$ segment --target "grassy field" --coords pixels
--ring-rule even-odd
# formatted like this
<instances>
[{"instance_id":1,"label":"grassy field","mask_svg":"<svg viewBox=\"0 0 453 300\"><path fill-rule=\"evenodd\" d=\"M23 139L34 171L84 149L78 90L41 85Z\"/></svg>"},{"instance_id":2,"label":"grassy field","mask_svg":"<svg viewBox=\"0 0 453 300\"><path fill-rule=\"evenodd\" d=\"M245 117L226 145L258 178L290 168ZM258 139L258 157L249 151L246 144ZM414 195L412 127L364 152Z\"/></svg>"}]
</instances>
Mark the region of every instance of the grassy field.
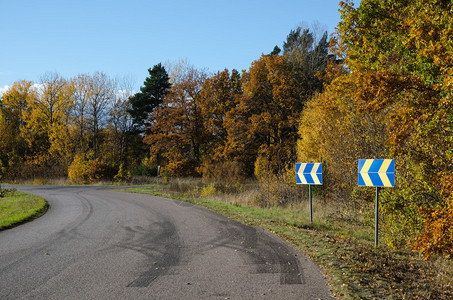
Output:
<instances>
[{"instance_id":1,"label":"grassy field","mask_svg":"<svg viewBox=\"0 0 453 300\"><path fill-rule=\"evenodd\" d=\"M313 211L314 219L310 225L306 203L284 208L259 208L249 204L253 202L253 190L248 190L237 193L219 193L209 186L202 187L187 183L152 185L148 187L127 189L128 192L144 193L177 199L199 205L245 224L263 227L278 235L292 244L322 267L335 295L342 299L453 299L453 261L437 257L425 261L416 253L406 250L395 250L384 246L374 247L374 232L372 226L367 226L362 222L339 216L327 207L314 203Z\"/></svg>"},{"instance_id":2,"label":"grassy field","mask_svg":"<svg viewBox=\"0 0 453 300\"><path fill-rule=\"evenodd\" d=\"M33 219L38 217L45 213L48 207L47 202L43 199L37 196L23 193L13 190L0 190L0 230L6 229Z\"/></svg>"}]
</instances>

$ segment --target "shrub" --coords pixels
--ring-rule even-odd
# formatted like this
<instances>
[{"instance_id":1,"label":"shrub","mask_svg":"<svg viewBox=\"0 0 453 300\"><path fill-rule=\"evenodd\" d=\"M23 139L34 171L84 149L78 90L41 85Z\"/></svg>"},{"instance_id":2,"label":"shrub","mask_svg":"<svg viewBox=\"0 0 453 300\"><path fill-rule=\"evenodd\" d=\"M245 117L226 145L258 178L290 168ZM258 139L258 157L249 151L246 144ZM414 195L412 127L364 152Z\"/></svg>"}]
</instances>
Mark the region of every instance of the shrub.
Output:
<instances>
[{"instance_id":1,"label":"shrub","mask_svg":"<svg viewBox=\"0 0 453 300\"><path fill-rule=\"evenodd\" d=\"M284 206L291 203L299 202L304 192L302 189L296 187L296 180L295 165L288 165L288 167L279 174L273 174L272 169L269 165L273 164L265 156L259 156L255 163L255 173L260 185L260 194L256 196L253 202L260 207L277 206Z\"/></svg>"},{"instance_id":2,"label":"shrub","mask_svg":"<svg viewBox=\"0 0 453 300\"><path fill-rule=\"evenodd\" d=\"M119 167L118 173L114 176L114 180L118 182L125 181L125 180L129 180L131 177L131 176L130 172L126 171L123 164L122 163Z\"/></svg>"},{"instance_id":3,"label":"shrub","mask_svg":"<svg viewBox=\"0 0 453 300\"><path fill-rule=\"evenodd\" d=\"M141 163L141 164L136 167L138 168L136 168L132 171L132 175L137 176L150 176L153 174L151 169L147 166L145 164ZM156 167L154 174L157 174L157 169Z\"/></svg>"},{"instance_id":4,"label":"shrub","mask_svg":"<svg viewBox=\"0 0 453 300\"><path fill-rule=\"evenodd\" d=\"M218 192L214 185L215 184L210 184L202 188L201 193L200 191L200 196L203 197L208 197L217 194Z\"/></svg>"},{"instance_id":5,"label":"shrub","mask_svg":"<svg viewBox=\"0 0 453 300\"><path fill-rule=\"evenodd\" d=\"M73 183L78 184L88 183L89 179L88 173L89 167L89 163L80 155L76 155L73 161L69 167L68 170L68 176L69 180Z\"/></svg>"},{"instance_id":6,"label":"shrub","mask_svg":"<svg viewBox=\"0 0 453 300\"><path fill-rule=\"evenodd\" d=\"M68 175L69 179L72 183L79 184L88 184L93 183L100 180L104 175L104 169L102 163L97 159L85 159L80 155L76 155L73 161L68 169Z\"/></svg>"}]
</instances>

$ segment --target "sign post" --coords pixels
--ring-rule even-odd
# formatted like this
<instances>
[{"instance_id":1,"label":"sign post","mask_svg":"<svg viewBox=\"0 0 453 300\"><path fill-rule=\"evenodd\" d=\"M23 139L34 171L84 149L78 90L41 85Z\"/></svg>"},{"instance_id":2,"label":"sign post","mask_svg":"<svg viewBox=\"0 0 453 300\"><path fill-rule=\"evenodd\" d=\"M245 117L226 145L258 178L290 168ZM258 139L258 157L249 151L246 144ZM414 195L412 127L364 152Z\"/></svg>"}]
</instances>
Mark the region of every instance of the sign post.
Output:
<instances>
[{"instance_id":1,"label":"sign post","mask_svg":"<svg viewBox=\"0 0 453 300\"><path fill-rule=\"evenodd\" d=\"M160 165L158 165L157 168L157 184L159 184L160 169Z\"/></svg>"},{"instance_id":2,"label":"sign post","mask_svg":"<svg viewBox=\"0 0 453 300\"><path fill-rule=\"evenodd\" d=\"M296 184L308 184L309 194L309 203L310 219L310 223L314 222L313 221L312 212L312 197L311 186L312 184L317 185L322 185L322 163L296 163Z\"/></svg>"},{"instance_id":3,"label":"sign post","mask_svg":"<svg viewBox=\"0 0 453 300\"><path fill-rule=\"evenodd\" d=\"M309 193L309 209L310 219L310 223L314 222L313 221L312 212L312 199L311 184L308 185Z\"/></svg>"},{"instance_id":4,"label":"sign post","mask_svg":"<svg viewBox=\"0 0 453 300\"><path fill-rule=\"evenodd\" d=\"M0 171L0 179L1 179L3 174L1 168ZM0 192L1 190L1 182L0 184Z\"/></svg>"},{"instance_id":5,"label":"sign post","mask_svg":"<svg viewBox=\"0 0 453 300\"><path fill-rule=\"evenodd\" d=\"M379 188L381 187L376 187L376 191L375 212L375 247L379 246L378 245L378 237L379 221L378 223L379 217Z\"/></svg>"},{"instance_id":6,"label":"sign post","mask_svg":"<svg viewBox=\"0 0 453 300\"><path fill-rule=\"evenodd\" d=\"M379 225L378 221L379 215L379 187L394 187L395 183L395 166L394 159L359 159L358 164L358 186L369 186L376 187L375 215L375 247L379 246L378 245L378 233Z\"/></svg>"}]
</instances>

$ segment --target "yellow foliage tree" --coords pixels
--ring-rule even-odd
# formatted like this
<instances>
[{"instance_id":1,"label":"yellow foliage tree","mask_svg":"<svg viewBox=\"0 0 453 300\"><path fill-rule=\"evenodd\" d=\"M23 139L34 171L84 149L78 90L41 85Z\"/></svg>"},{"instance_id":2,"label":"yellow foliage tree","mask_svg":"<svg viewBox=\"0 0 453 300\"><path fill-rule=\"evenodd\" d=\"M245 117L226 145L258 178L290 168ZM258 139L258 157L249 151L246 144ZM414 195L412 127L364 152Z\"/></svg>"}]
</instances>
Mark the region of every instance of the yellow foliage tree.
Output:
<instances>
[{"instance_id":1,"label":"yellow foliage tree","mask_svg":"<svg viewBox=\"0 0 453 300\"><path fill-rule=\"evenodd\" d=\"M22 171L23 155L29 153L25 143L20 134L26 125L24 118L27 110L28 103L37 97L36 91L33 87L33 83L30 81L23 81L15 82L3 95L0 104L0 161L2 161L7 169L8 176L12 178L17 177L22 175Z\"/></svg>"},{"instance_id":2,"label":"yellow foliage tree","mask_svg":"<svg viewBox=\"0 0 453 300\"><path fill-rule=\"evenodd\" d=\"M26 125L21 129L21 135L24 139L33 154L44 157L48 157L52 160L45 163L55 165L62 162L63 168L60 175L64 175L65 171L71 160L70 152L72 140L71 136L72 118L71 110L72 106L72 86L64 79L57 74L47 74L43 79L39 87L36 97L27 99L27 109L24 114L24 121Z\"/></svg>"}]
</instances>

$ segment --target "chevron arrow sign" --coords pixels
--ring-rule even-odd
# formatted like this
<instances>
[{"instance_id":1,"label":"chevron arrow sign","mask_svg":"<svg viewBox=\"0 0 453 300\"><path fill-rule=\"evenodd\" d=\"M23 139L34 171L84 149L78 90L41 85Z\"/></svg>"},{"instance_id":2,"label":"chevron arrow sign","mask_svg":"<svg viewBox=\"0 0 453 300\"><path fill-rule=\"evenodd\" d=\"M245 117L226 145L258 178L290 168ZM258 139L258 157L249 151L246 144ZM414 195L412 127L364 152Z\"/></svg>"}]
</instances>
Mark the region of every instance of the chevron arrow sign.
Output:
<instances>
[{"instance_id":1,"label":"chevron arrow sign","mask_svg":"<svg viewBox=\"0 0 453 300\"><path fill-rule=\"evenodd\" d=\"M359 159L358 166L358 186L388 187L394 187L395 183L395 166L394 159Z\"/></svg>"},{"instance_id":2,"label":"chevron arrow sign","mask_svg":"<svg viewBox=\"0 0 453 300\"><path fill-rule=\"evenodd\" d=\"M322 185L322 163L296 163L296 183L299 184L303 184Z\"/></svg>"}]
</instances>

